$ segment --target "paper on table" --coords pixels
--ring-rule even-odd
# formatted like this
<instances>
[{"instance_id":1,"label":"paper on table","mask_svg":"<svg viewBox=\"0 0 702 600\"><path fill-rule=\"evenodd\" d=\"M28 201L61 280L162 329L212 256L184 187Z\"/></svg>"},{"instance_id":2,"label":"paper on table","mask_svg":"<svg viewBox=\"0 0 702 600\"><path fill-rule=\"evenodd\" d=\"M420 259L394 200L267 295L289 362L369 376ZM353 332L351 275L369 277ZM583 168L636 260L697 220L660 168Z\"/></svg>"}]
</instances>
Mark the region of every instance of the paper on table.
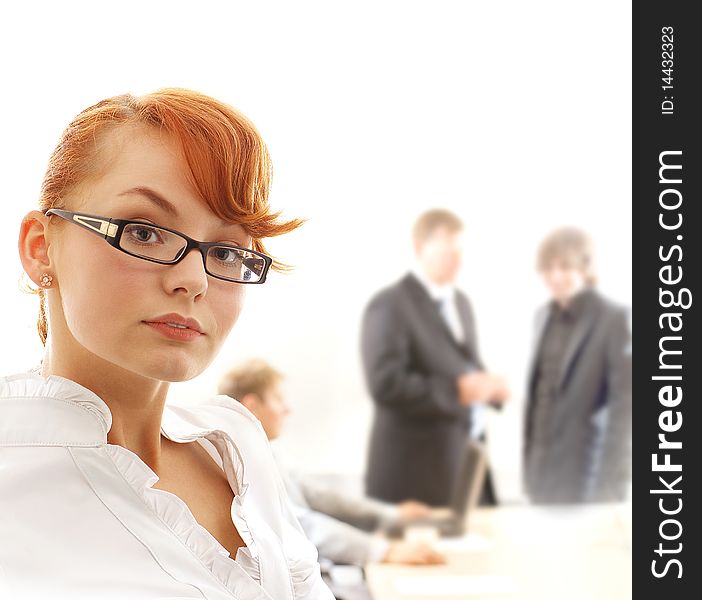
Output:
<instances>
[{"instance_id":1,"label":"paper on table","mask_svg":"<svg viewBox=\"0 0 702 600\"><path fill-rule=\"evenodd\" d=\"M438 551L447 553L454 552L486 551L491 548L493 544L486 538L476 534L470 534L459 537L450 538L441 538L432 544Z\"/></svg>"},{"instance_id":2,"label":"paper on table","mask_svg":"<svg viewBox=\"0 0 702 600\"><path fill-rule=\"evenodd\" d=\"M399 593L408 597L417 596L440 596L465 598L467 594L496 595L513 594L515 590L513 581L510 577L494 575L450 575L424 576L405 576L397 577L394 582L395 588Z\"/></svg>"},{"instance_id":3,"label":"paper on table","mask_svg":"<svg viewBox=\"0 0 702 600\"><path fill-rule=\"evenodd\" d=\"M354 565L333 565L329 570L329 575L333 582L340 585L360 585L363 581L363 572L360 566Z\"/></svg>"}]
</instances>

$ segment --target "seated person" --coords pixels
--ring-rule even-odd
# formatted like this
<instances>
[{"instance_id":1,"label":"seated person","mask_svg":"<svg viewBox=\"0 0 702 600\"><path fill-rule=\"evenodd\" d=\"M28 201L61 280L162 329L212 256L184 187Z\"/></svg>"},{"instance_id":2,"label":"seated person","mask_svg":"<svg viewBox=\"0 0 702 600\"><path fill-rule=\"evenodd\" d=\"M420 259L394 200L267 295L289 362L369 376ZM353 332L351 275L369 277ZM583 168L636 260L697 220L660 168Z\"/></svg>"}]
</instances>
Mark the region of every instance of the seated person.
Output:
<instances>
[{"instance_id":1,"label":"seated person","mask_svg":"<svg viewBox=\"0 0 702 600\"><path fill-rule=\"evenodd\" d=\"M390 541L368 532L401 521L407 521L428 516L430 509L427 505L410 500L396 505L362 497L350 497L340 491L311 481L300 474L288 469L278 461L287 492L305 533L317 547L320 557L336 563L362 565L369 561L378 561L411 564L436 564L444 562L444 557L426 544ZM259 419L270 441L278 437L289 410L279 385L283 375L262 360L253 359L231 370L223 377L219 385L219 393L235 398Z\"/></svg>"}]
</instances>

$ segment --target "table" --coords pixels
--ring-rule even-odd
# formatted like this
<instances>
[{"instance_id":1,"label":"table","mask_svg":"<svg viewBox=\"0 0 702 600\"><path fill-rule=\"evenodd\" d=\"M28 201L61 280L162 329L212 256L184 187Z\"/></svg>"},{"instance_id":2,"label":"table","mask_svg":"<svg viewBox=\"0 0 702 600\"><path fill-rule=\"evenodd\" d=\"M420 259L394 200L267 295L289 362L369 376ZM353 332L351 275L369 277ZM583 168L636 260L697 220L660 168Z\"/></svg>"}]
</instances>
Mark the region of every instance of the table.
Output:
<instances>
[{"instance_id":1,"label":"table","mask_svg":"<svg viewBox=\"0 0 702 600\"><path fill-rule=\"evenodd\" d=\"M404 566L375 563L365 566L367 581L374 600L552 600L625 600L631 597L631 504L601 504L595 505L560 507L507 506L475 509L468 517L468 533L464 538L440 540L438 545L447 555L447 564L438 566Z\"/></svg>"}]
</instances>

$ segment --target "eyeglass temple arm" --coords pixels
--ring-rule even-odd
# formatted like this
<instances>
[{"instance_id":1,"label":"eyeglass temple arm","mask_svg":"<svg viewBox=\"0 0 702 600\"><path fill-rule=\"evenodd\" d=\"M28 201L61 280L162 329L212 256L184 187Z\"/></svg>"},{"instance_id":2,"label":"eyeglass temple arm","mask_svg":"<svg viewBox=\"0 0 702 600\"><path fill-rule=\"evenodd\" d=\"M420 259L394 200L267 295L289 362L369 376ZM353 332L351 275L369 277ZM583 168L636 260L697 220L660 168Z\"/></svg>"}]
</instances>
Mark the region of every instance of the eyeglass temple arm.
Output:
<instances>
[{"instance_id":1,"label":"eyeglass temple arm","mask_svg":"<svg viewBox=\"0 0 702 600\"><path fill-rule=\"evenodd\" d=\"M77 224L106 238L113 238L117 235L118 225L107 220L102 219L83 214L70 212L57 209L51 209L45 214L49 215L54 214Z\"/></svg>"}]
</instances>

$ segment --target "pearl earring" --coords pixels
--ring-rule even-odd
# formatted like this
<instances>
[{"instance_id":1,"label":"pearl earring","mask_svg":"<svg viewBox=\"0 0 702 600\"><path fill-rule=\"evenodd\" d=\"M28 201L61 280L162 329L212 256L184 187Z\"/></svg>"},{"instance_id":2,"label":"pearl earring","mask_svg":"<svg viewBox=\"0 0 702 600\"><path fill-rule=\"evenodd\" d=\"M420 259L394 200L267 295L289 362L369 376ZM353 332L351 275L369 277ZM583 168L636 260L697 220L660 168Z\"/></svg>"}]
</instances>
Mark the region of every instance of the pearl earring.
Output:
<instances>
[{"instance_id":1,"label":"pearl earring","mask_svg":"<svg viewBox=\"0 0 702 600\"><path fill-rule=\"evenodd\" d=\"M41 275L40 280L40 285L46 288L51 287L53 279L54 278L50 275L46 273L45 273Z\"/></svg>"}]
</instances>

